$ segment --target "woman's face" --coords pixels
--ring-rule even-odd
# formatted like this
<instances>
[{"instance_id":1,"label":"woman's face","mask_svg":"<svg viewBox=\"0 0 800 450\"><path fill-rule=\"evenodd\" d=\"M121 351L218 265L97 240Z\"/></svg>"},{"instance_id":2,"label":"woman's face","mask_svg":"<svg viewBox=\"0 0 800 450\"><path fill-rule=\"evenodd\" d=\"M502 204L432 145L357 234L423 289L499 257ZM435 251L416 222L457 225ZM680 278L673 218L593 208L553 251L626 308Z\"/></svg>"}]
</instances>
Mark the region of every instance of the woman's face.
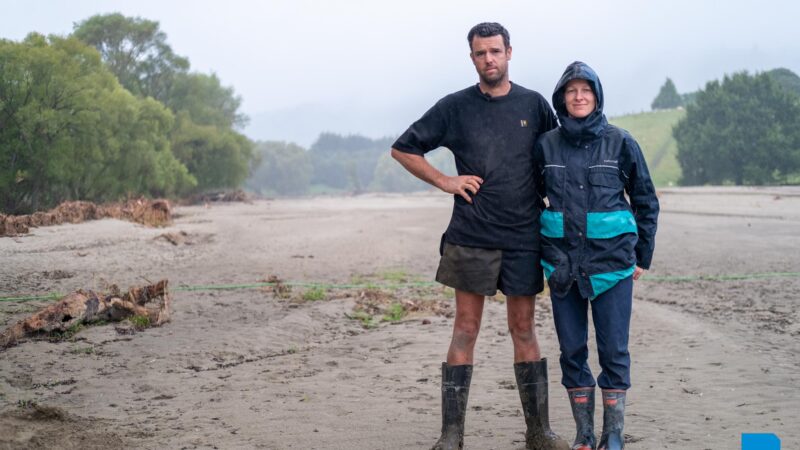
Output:
<instances>
[{"instance_id":1,"label":"woman's face","mask_svg":"<svg viewBox=\"0 0 800 450\"><path fill-rule=\"evenodd\" d=\"M581 79L575 79L568 82L565 88L564 97L568 114L572 117L580 119L585 117L592 113L596 107L596 99L594 94L588 81Z\"/></svg>"}]
</instances>

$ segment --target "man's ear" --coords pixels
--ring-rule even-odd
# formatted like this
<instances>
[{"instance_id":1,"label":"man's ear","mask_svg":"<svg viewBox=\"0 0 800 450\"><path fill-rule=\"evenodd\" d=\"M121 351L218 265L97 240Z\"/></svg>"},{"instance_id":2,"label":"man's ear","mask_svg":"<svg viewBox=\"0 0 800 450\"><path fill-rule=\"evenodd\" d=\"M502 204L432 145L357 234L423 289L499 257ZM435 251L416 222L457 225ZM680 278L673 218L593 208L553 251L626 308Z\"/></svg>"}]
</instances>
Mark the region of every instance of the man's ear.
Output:
<instances>
[{"instance_id":1,"label":"man's ear","mask_svg":"<svg viewBox=\"0 0 800 450\"><path fill-rule=\"evenodd\" d=\"M511 60L512 54L512 48L513 47L509 46L506 51L507 52L508 60Z\"/></svg>"}]
</instances>

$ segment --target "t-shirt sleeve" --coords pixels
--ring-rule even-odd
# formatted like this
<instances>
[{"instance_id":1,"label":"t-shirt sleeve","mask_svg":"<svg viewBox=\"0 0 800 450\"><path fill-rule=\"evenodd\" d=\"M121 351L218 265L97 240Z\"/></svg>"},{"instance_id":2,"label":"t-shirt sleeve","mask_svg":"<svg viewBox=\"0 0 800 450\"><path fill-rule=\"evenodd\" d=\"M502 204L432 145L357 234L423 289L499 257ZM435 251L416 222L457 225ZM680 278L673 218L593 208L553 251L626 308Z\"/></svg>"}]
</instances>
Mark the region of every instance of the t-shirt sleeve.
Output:
<instances>
[{"instance_id":1,"label":"t-shirt sleeve","mask_svg":"<svg viewBox=\"0 0 800 450\"><path fill-rule=\"evenodd\" d=\"M440 101L430 109L418 120L411 125L395 142L392 147L398 150L411 154L422 155L443 145L444 140L447 132L447 123Z\"/></svg>"}]
</instances>

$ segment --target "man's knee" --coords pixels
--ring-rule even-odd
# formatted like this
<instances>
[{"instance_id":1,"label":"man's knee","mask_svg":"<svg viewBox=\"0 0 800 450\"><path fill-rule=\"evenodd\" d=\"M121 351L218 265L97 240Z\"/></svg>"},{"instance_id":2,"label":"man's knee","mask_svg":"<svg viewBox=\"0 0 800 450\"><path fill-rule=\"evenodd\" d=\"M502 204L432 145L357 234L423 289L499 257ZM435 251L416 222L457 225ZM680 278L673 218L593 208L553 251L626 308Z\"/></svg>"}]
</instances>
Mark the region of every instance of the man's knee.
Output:
<instances>
[{"instance_id":1,"label":"man's knee","mask_svg":"<svg viewBox=\"0 0 800 450\"><path fill-rule=\"evenodd\" d=\"M454 326L454 334L458 336L462 339L471 339L473 340L477 338L480 328L480 319L475 317L461 317L456 320Z\"/></svg>"},{"instance_id":2,"label":"man's knee","mask_svg":"<svg viewBox=\"0 0 800 450\"><path fill-rule=\"evenodd\" d=\"M535 339L535 330L532 318L527 318L521 317L513 320L509 320L509 331L513 339L517 341L530 341Z\"/></svg>"},{"instance_id":3,"label":"man's knee","mask_svg":"<svg viewBox=\"0 0 800 450\"><path fill-rule=\"evenodd\" d=\"M529 340L534 338L535 334L533 299L526 297L518 297L516 298L509 298L508 303L508 326L513 339Z\"/></svg>"}]
</instances>

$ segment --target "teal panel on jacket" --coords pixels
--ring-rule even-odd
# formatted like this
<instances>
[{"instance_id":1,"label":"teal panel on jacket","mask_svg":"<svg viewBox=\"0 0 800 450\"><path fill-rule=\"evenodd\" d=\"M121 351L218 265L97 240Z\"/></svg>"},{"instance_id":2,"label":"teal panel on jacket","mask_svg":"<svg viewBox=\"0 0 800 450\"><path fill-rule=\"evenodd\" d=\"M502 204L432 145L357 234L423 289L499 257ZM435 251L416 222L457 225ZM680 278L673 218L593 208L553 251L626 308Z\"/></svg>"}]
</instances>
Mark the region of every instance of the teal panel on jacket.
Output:
<instances>
[{"instance_id":1,"label":"teal panel on jacket","mask_svg":"<svg viewBox=\"0 0 800 450\"><path fill-rule=\"evenodd\" d=\"M634 265L629 268L623 270L593 275L589 276L594 295L594 296L589 299L592 300L604 292L611 288L621 280L630 276L634 273L636 265Z\"/></svg>"},{"instance_id":2,"label":"teal panel on jacket","mask_svg":"<svg viewBox=\"0 0 800 450\"><path fill-rule=\"evenodd\" d=\"M635 219L630 211L625 210L620 211L604 212L591 212L587 213L587 237L593 239L606 239L618 236L627 233L637 233L637 227Z\"/></svg>"},{"instance_id":3,"label":"teal panel on jacket","mask_svg":"<svg viewBox=\"0 0 800 450\"><path fill-rule=\"evenodd\" d=\"M554 266L553 266L543 259L540 260L542 266L544 270L544 274L547 280L548 279L549 279L551 274L553 273L555 269Z\"/></svg>"},{"instance_id":4,"label":"teal panel on jacket","mask_svg":"<svg viewBox=\"0 0 800 450\"><path fill-rule=\"evenodd\" d=\"M544 210L540 216L541 230L541 234L547 237L554 238L564 238L564 226L563 213L548 210Z\"/></svg>"}]
</instances>

